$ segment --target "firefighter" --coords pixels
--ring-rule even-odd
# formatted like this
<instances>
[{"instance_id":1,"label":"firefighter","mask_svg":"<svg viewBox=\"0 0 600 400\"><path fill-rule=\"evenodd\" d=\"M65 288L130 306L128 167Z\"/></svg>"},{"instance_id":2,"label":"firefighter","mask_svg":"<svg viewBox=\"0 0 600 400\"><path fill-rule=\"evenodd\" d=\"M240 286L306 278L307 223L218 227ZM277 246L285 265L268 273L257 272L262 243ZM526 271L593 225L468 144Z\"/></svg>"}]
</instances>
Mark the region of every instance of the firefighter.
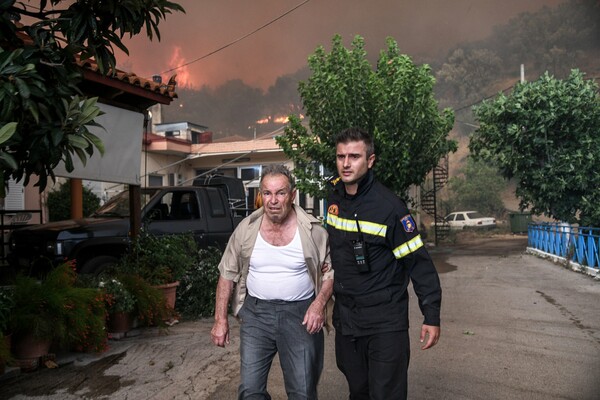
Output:
<instances>
[{"instance_id":1,"label":"firefighter","mask_svg":"<svg viewBox=\"0 0 600 400\"><path fill-rule=\"evenodd\" d=\"M420 335L423 350L431 348L438 342L440 334L441 287L437 272L405 203L390 190L375 179L372 170L375 160L373 139L366 131L350 127L336 136L336 161L338 176L331 181L332 186L328 201L327 227L330 239L332 263L335 272L334 279L335 306L333 316L333 323L336 331L335 344L337 366L347 378L351 400L371 399L382 400L405 399L407 395L407 373L410 356L408 305L408 284L411 279L424 319Z\"/></svg>"}]
</instances>

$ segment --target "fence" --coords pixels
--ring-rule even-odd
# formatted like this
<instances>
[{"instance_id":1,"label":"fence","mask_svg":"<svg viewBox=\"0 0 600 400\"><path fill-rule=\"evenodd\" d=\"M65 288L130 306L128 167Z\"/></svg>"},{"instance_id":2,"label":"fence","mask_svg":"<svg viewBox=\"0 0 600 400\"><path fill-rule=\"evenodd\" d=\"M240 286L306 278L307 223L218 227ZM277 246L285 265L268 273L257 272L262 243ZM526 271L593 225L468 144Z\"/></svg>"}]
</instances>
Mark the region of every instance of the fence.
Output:
<instances>
[{"instance_id":1,"label":"fence","mask_svg":"<svg viewBox=\"0 0 600 400\"><path fill-rule=\"evenodd\" d=\"M578 227L563 223L530 223L528 226L528 246L535 249L558 256L595 270L600 270L600 228L588 227Z\"/></svg>"}]
</instances>

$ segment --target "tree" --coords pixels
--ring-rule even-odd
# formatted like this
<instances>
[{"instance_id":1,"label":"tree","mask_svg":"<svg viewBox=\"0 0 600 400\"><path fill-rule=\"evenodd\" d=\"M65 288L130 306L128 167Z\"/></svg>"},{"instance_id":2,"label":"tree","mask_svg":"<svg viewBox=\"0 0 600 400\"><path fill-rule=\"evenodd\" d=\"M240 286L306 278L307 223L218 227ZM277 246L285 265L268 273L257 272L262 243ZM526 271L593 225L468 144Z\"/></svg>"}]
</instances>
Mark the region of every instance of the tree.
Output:
<instances>
[{"instance_id":1,"label":"tree","mask_svg":"<svg viewBox=\"0 0 600 400\"><path fill-rule=\"evenodd\" d=\"M437 76L441 86L447 91L449 96L455 100L463 101L468 100L473 100L481 97L487 87L492 84L499 74L501 64L501 60L493 51L486 49L470 49L456 48L437 73Z\"/></svg>"},{"instance_id":2,"label":"tree","mask_svg":"<svg viewBox=\"0 0 600 400\"><path fill-rule=\"evenodd\" d=\"M600 226L600 174L597 169L600 158L600 97L597 84L592 80L586 80L581 72L573 70L567 80L559 80L546 73L534 82L517 84L510 95L499 94L494 100L486 101L474 109L480 126L471 137L469 147L474 157L495 162L504 177L516 180L521 210L530 207L533 214L544 213L558 220Z\"/></svg>"},{"instance_id":3,"label":"tree","mask_svg":"<svg viewBox=\"0 0 600 400\"><path fill-rule=\"evenodd\" d=\"M78 87L83 75L75 61L94 59L101 74L116 73L113 46L128 52L121 40L125 35L134 36L144 28L150 40L155 35L160 40L158 23L173 11L185 11L178 4L163 0L131 0L126 2L117 0L41 0L38 7L14 0L0 0L0 155L0 196L4 196L4 191L11 177L27 185L32 175L37 175L40 192L46 187L48 177L55 179L53 169L63 160L68 171L73 171L73 155L84 163L95 149L103 154L103 146L99 138L91 133L87 127L97 125L93 119L102 113L96 105L96 98L84 98ZM21 17L27 24L20 23Z\"/></svg>"},{"instance_id":4,"label":"tree","mask_svg":"<svg viewBox=\"0 0 600 400\"><path fill-rule=\"evenodd\" d=\"M47 205L49 212L49 221L57 221L71 219L71 192L69 183L64 183L59 186L59 188L48 193ZM84 186L82 189L83 193L82 201L83 215L87 216L99 208L101 199L88 188Z\"/></svg>"},{"instance_id":5,"label":"tree","mask_svg":"<svg viewBox=\"0 0 600 400\"><path fill-rule=\"evenodd\" d=\"M501 192L507 187L506 183L500 175L497 169L493 166L481 161L475 161L472 157L468 157L466 166L460 171L462 175L451 178L449 182L449 188L452 194L449 200L450 206L450 210L476 210L485 215L492 215L500 217L505 210L501 197Z\"/></svg>"},{"instance_id":6,"label":"tree","mask_svg":"<svg viewBox=\"0 0 600 400\"><path fill-rule=\"evenodd\" d=\"M348 127L360 127L372 133L375 139L377 159L374 168L379 179L398 193L404 194L410 185L422 183L427 174L444 154L456 150L456 142L445 139L453 124L453 112L447 109L440 113L433 95L434 78L427 64L417 68L408 56L400 54L396 42L389 37L387 41L387 50L381 52L375 72L367 60L363 38L359 36L354 37L351 50L344 48L340 35L333 37L331 53L327 54L321 46L307 60L312 73L307 81L300 81L299 90L310 130L303 126L300 116L290 114L290 122L283 135L277 138L277 142L294 162L298 186L301 190L314 196L323 196L325 188L323 178L320 173L320 165L331 171L335 171L335 134Z\"/></svg>"}]
</instances>

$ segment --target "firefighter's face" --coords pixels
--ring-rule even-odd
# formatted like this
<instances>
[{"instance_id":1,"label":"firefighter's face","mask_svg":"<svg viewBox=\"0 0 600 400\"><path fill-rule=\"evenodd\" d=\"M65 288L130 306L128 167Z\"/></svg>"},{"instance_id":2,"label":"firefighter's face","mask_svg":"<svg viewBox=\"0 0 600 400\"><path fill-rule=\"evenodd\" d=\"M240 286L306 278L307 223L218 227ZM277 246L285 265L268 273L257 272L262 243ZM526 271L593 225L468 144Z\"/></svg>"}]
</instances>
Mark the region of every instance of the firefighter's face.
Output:
<instances>
[{"instance_id":1,"label":"firefighter's face","mask_svg":"<svg viewBox=\"0 0 600 400\"><path fill-rule=\"evenodd\" d=\"M368 170L372 167L376 157L373 153L367 158L367 145L362 141L351 141L344 143L339 143L336 148L336 162L338 174L345 185L347 194L355 194L358 188L358 182L367 174Z\"/></svg>"},{"instance_id":2,"label":"firefighter's face","mask_svg":"<svg viewBox=\"0 0 600 400\"><path fill-rule=\"evenodd\" d=\"M278 175L268 175L263 178L261 185L261 191L265 216L270 219L272 223L282 223L289 216L292 209L292 205L297 191L291 189L290 182L286 176L277 174Z\"/></svg>"}]
</instances>

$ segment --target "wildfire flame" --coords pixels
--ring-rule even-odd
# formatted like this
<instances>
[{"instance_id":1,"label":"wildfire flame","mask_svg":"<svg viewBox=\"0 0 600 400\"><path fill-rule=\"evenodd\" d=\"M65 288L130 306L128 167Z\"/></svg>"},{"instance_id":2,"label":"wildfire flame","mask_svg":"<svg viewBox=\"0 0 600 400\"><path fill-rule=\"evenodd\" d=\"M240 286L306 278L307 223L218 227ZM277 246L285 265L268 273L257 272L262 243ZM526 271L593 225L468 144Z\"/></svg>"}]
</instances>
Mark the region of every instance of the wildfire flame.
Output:
<instances>
[{"instance_id":1,"label":"wildfire flame","mask_svg":"<svg viewBox=\"0 0 600 400\"><path fill-rule=\"evenodd\" d=\"M289 120L288 116L279 116L275 117L271 116L268 116L263 118L256 121L256 124L261 124L259 125L272 123L281 124L285 124L289 122ZM304 119L304 115L300 114L299 115L300 120Z\"/></svg>"},{"instance_id":2,"label":"wildfire flame","mask_svg":"<svg viewBox=\"0 0 600 400\"><path fill-rule=\"evenodd\" d=\"M194 86L193 82L192 82L189 70L190 69L186 66L176 69L177 75L177 86L183 88L193 88ZM186 63L186 59L182 56L181 51L182 53L181 47L175 45L169 64L169 68L176 68Z\"/></svg>"}]
</instances>

